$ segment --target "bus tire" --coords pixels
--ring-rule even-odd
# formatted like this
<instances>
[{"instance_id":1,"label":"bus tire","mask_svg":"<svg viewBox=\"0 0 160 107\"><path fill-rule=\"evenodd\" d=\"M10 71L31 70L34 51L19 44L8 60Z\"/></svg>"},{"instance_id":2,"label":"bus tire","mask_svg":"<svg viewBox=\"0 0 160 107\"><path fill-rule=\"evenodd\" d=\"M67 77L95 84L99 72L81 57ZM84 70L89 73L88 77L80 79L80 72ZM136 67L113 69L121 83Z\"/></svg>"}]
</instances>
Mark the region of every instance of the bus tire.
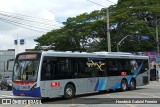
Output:
<instances>
[{"instance_id":1,"label":"bus tire","mask_svg":"<svg viewBox=\"0 0 160 107\"><path fill-rule=\"evenodd\" d=\"M131 79L130 84L130 90L135 90L136 88L136 81L133 79Z\"/></svg>"},{"instance_id":2,"label":"bus tire","mask_svg":"<svg viewBox=\"0 0 160 107\"><path fill-rule=\"evenodd\" d=\"M121 91L123 92L127 90L128 89L128 85L127 80L123 79L121 82Z\"/></svg>"},{"instance_id":3,"label":"bus tire","mask_svg":"<svg viewBox=\"0 0 160 107\"><path fill-rule=\"evenodd\" d=\"M73 86L74 85L68 84L65 86L64 93L64 98L66 99L70 99L74 97L75 95L75 90Z\"/></svg>"}]
</instances>

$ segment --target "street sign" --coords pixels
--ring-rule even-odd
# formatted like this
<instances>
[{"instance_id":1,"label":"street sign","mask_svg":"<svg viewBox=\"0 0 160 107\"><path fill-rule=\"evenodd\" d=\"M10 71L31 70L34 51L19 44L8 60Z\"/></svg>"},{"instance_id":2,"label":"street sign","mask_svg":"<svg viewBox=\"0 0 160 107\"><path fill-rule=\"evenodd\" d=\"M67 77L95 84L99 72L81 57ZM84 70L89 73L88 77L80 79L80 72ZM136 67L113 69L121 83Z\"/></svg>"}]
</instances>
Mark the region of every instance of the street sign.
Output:
<instances>
[{"instance_id":1,"label":"street sign","mask_svg":"<svg viewBox=\"0 0 160 107\"><path fill-rule=\"evenodd\" d=\"M25 41L23 40L25 39L20 39L20 44L23 45Z\"/></svg>"}]
</instances>

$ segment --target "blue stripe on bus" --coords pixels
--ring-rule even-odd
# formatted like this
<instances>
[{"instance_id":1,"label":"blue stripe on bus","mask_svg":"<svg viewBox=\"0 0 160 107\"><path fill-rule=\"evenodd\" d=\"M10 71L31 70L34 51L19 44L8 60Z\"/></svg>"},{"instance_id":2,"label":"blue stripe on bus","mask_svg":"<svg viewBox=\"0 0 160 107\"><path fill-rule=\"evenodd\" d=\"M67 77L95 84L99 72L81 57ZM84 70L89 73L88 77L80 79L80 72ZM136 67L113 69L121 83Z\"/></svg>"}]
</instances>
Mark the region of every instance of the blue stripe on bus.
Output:
<instances>
[{"instance_id":1,"label":"blue stripe on bus","mask_svg":"<svg viewBox=\"0 0 160 107\"><path fill-rule=\"evenodd\" d=\"M138 74L133 74L132 77L136 78Z\"/></svg>"},{"instance_id":2,"label":"blue stripe on bus","mask_svg":"<svg viewBox=\"0 0 160 107\"><path fill-rule=\"evenodd\" d=\"M117 89L121 87L121 82L119 82L115 84L110 88L113 89Z\"/></svg>"},{"instance_id":3,"label":"blue stripe on bus","mask_svg":"<svg viewBox=\"0 0 160 107\"><path fill-rule=\"evenodd\" d=\"M97 89L99 85L99 78L94 89L94 91L97 91Z\"/></svg>"},{"instance_id":4,"label":"blue stripe on bus","mask_svg":"<svg viewBox=\"0 0 160 107\"><path fill-rule=\"evenodd\" d=\"M129 84L132 77L133 76L127 76L127 78L126 78L128 82L128 84Z\"/></svg>"},{"instance_id":5,"label":"blue stripe on bus","mask_svg":"<svg viewBox=\"0 0 160 107\"><path fill-rule=\"evenodd\" d=\"M106 88L107 82L106 78L103 83L103 85L101 89L101 90L105 90Z\"/></svg>"},{"instance_id":6,"label":"blue stripe on bus","mask_svg":"<svg viewBox=\"0 0 160 107\"><path fill-rule=\"evenodd\" d=\"M17 89L13 88L13 95L17 96L21 96L23 94L25 96L37 97L41 97L40 91L40 87L36 88L35 88L31 90L15 90Z\"/></svg>"},{"instance_id":7,"label":"blue stripe on bus","mask_svg":"<svg viewBox=\"0 0 160 107\"><path fill-rule=\"evenodd\" d=\"M99 87L98 85L98 90L102 90L101 89L103 86L103 81L104 83L103 78L100 82Z\"/></svg>"},{"instance_id":8,"label":"blue stripe on bus","mask_svg":"<svg viewBox=\"0 0 160 107\"><path fill-rule=\"evenodd\" d=\"M138 74L142 68L143 62L138 69Z\"/></svg>"},{"instance_id":9,"label":"blue stripe on bus","mask_svg":"<svg viewBox=\"0 0 160 107\"><path fill-rule=\"evenodd\" d=\"M138 67L138 73L133 74L132 77L136 78L138 75L141 69L142 69L143 63Z\"/></svg>"}]
</instances>

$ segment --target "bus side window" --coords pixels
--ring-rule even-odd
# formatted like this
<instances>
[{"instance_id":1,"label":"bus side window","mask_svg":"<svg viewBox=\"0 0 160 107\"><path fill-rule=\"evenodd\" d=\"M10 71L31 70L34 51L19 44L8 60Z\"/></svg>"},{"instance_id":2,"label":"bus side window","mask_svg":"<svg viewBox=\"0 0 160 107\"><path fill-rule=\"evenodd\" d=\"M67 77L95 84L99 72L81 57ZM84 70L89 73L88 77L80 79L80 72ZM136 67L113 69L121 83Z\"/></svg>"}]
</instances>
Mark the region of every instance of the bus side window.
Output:
<instances>
[{"instance_id":1,"label":"bus side window","mask_svg":"<svg viewBox=\"0 0 160 107\"><path fill-rule=\"evenodd\" d=\"M98 72L98 76L101 77L105 77L107 75L106 72L106 62L104 61L99 61L100 67L99 71Z\"/></svg>"},{"instance_id":2,"label":"bus side window","mask_svg":"<svg viewBox=\"0 0 160 107\"><path fill-rule=\"evenodd\" d=\"M78 64L78 76L79 78L83 78L86 77L86 73L85 70L86 72L86 67L88 67L84 64L87 62L83 59L79 59Z\"/></svg>"},{"instance_id":3,"label":"bus side window","mask_svg":"<svg viewBox=\"0 0 160 107\"><path fill-rule=\"evenodd\" d=\"M72 77L74 78L78 78L78 59L75 59L73 57L71 63L72 61L72 67L73 73Z\"/></svg>"}]
</instances>

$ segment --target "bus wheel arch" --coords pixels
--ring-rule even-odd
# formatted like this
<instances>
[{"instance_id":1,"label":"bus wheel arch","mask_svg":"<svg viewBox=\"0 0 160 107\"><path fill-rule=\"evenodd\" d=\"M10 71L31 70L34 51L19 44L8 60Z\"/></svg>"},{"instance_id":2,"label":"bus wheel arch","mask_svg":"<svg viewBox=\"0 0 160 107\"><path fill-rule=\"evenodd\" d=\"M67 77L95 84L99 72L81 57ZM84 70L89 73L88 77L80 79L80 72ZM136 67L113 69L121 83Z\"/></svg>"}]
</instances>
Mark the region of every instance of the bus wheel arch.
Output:
<instances>
[{"instance_id":1,"label":"bus wheel arch","mask_svg":"<svg viewBox=\"0 0 160 107\"><path fill-rule=\"evenodd\" d=\"M133 77L130 81L130 82L129 86L130 84L129 89L131 90L135 90L136 88L136 79L134 78Z\"/></svg>"},{"instance_id":2,"label":"bus wheel arch","mask_svg":"<svg viewBox=\"0 0 160 107\"><path fill-rule=\"evenodd\" d=\"M121 81L121 88L120 88L122 92L129 90L128 89L128 82L126 78L123 78Z\"/></svg>"},{"instance_id":3,"label":"bus wheel arch","mask_svg":"<svg viewBox=\"0 0 160 107\"><path fill-rule=\"evenodd\" d=\"M76 90L75 84L73 82L69 82L65 85L64 92L64 98L67 99L73 98L75 96Z\"/></svg>"}]
</instances>

